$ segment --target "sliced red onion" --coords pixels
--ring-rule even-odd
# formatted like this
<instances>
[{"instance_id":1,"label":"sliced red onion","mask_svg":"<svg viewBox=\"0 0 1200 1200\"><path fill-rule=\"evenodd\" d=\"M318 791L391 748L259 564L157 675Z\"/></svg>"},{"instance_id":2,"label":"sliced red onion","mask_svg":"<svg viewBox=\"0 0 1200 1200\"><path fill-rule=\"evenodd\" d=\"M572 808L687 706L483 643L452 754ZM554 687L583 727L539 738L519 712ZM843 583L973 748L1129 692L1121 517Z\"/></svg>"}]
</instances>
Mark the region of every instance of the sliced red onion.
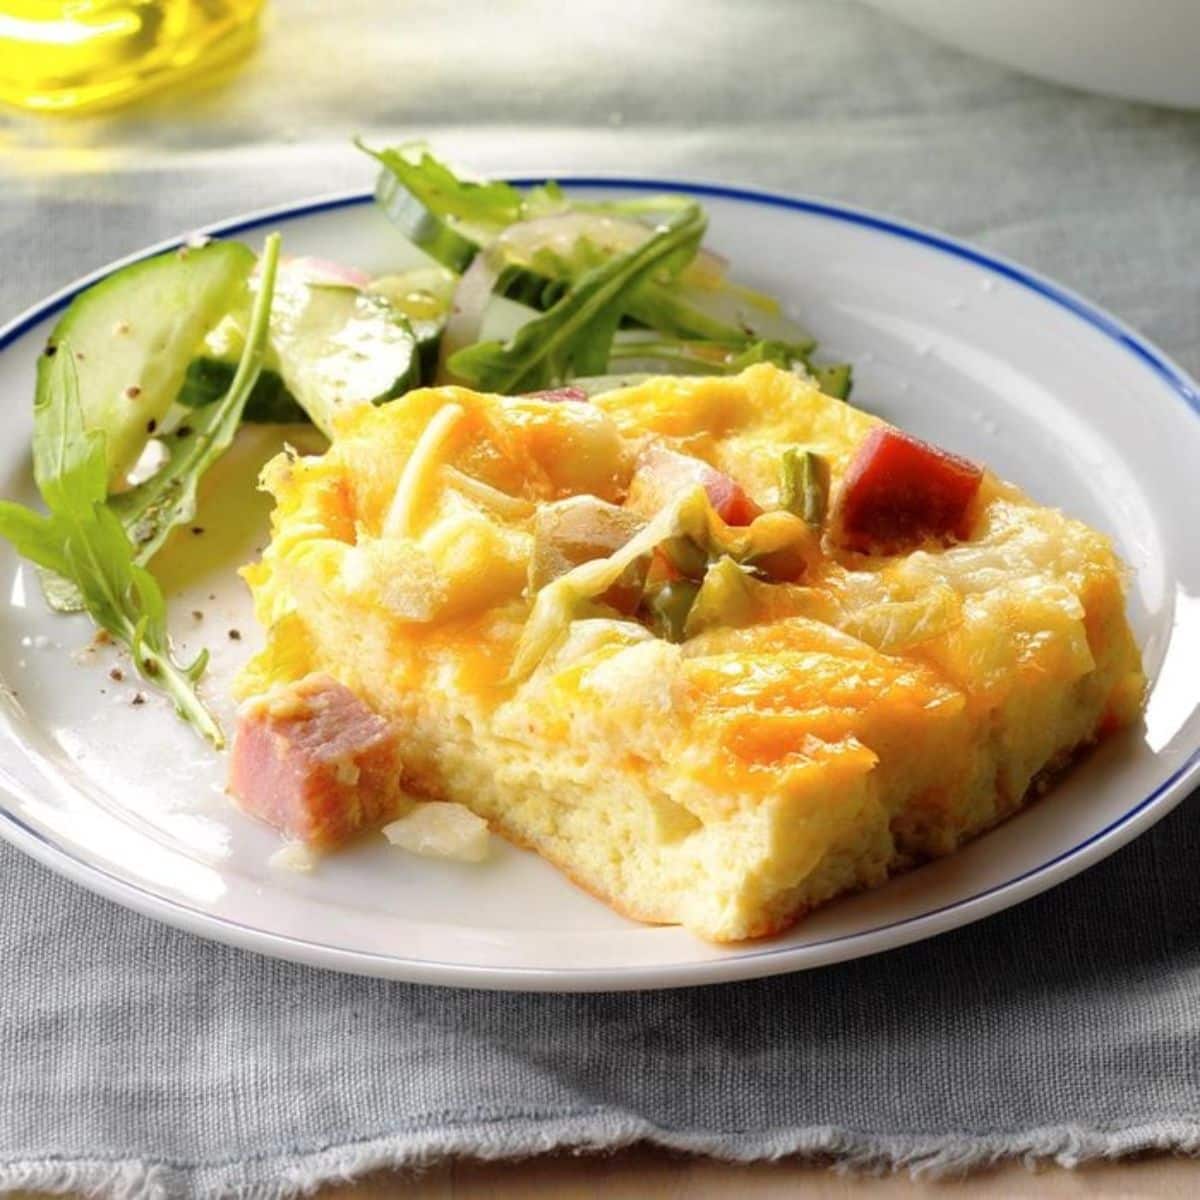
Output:
<instances>
[{"instance_id":1,"label":"sliced red onion","mask_svg":"<svg viewBox=\"0 0 1200 1200\"><path fill-rule=\"evenodd\" d=\"M309 256L301 256L282 260L281 264L309 285L321 286L350 287L360 291L369 284L370 278L367 274L331 261Z\"/></svg>"},{"instance_id":2,"label":"sliced red onion","mask_svg":"<svg viewBox=\"0 0 1200 1200\"><path fill-rule=\"evenodd\" d=\"M590 398L587 392L577 387L565 386L557 388L524 393L524 396L554 403L567 402L588 403Z\"/></svg>"}]
</instances>

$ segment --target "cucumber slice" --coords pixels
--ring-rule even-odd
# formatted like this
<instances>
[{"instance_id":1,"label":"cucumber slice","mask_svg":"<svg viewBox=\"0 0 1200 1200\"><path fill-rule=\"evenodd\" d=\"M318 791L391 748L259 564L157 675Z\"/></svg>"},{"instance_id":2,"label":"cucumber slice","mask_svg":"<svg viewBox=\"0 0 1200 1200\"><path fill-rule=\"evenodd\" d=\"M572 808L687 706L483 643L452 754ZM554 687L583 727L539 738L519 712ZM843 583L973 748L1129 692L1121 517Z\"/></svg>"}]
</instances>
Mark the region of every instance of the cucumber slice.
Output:
<instances>
[{"instance_id":1,"label":"cucumber slice","mask_svg":"<svg viewBox=\"0 0 1200 1200\"><path fill-rule=\"evenodd\" d=\"M376 184L375 200L388 219L412 242L436 261L459 274L465 270L489 235L486 231L470 231L468 227L453 225L433 212L417 194L385 168L380 171Z\"/></svg>"},{"instance_id":2,"label":"cucumber slice","mask_svg":"<svg viewBox=\"0 0 1200 1200\"><path fill-rule=\"evenodd\" d=\"M453 299L458 276L441 267L422 267L372 280L365 290L386 300L394 310L407 319L417 343L422 382L431 382L436 372L441 337Z\"/></svg>"},{"instance_id":3,"label":"cucumber slice","mask_svg":"<svg viewBox=\"0 0 1200 1200\"><path fill-rule=\"evenodd\" d=\"M356 138L357 147L375 159L381 166L376 189L376 201L387 216L418 246L436 260L459 274L469 265L479 246L488 242L508 226L521 219L527 204L521 194L509 184L500 180L480 181L461 178L448 166L434 157L423 143L415 142L375 151ZM554 201L546 189L541 189L542 200Z\"/></svg>"},{"instance_id":4,"label":"cucumber slice","mask_svg":"<svg viewBox=\"0 0 1200 1200\"><path fill-rule=\"evenodd\" d=\"M38 362L37 395L50 384L49 356L66 340L75 356L85 426L105 433L109 484L122 481L139 457L150 433L167 415L193 353L207 330L241 299L241 291L256 260L250 249L236 242L214 242L199 248L184 248L126 266L77 296L50 335L46 355Z\"/></svg>"},{"instance_id":5,"label":"cucumber slice","mask_svg":"<svg viewBox=\"0 0 1200 1200\"><path fill-rule=\"evenodd\" d=\"M287 389L280 375L275 371L264 368L250 393L243 411L243 421L268 424L308 423L308 416ZM183 407L197 409L216 402L228 391L237 369L237 363L208 357L198 357L188 364L182 387L175 400Z\"/></svg>"},{"instance_id":6,"label":"cucumber slice","mask_svg":"<svg viewBox=\"0 0 1200 1200\"><path fill-rule=\"evenodd\" d=\"M379 172L375 192L376 202L387 218L416 246L444 267L460 275L465 271L484 245L495 238L502 229L479 226L442 217L429 208L422 198L385 168ZM544 311L552 306L566 288L564 284L525 267L513 266L505 271L497 293Z\"/></svg>"},{"instance_id":7,"label":"cucumber slice","mask_svg":"<svg viewBox=\"0 0 1200 1200\"><path fill-rule=\"evenodd\" d=\"M331 435L334 412L340 409L393 398L420 384L420 361L417 342L408 321L383 298L350 288L309 285L300 273L288 270L286 265L280 268L271 315L270 336L280 375L287 389L321 431Z\"/></svg>"}]
</instances>

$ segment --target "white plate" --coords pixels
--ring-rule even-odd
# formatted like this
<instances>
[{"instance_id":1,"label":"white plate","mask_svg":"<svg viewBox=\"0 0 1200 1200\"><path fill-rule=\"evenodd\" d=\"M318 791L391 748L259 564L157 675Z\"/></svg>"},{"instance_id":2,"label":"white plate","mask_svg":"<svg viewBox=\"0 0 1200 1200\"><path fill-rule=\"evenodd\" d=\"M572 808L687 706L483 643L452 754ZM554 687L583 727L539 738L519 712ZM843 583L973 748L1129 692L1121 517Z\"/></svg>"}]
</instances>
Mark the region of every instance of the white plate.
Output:
<instances>
[{"instance_id":1,"label":"white plate","mask_svg":"<svg viewBox=\"0 0 1200 1200\"><path fill-rule=\"evenodd\" d=\"M1113 318L1025 270L939 236L851 209L719 187L689 184L711 213L711 241L750 283L782 296L821 340L824 353L856 362L856 402L950 448L981 459L1034 494L1110 532L1133 569L1129 604L1152 685L1145 726L1107 744L1030 810L950 858L822 910L786 937L734 949L709 947L679 929L638 926L607 910L531 855L502 844L482 867L412 859L375 838L303 875L268 865L276 837L233 809L222 793L223 764L156 699L133 706L134 683L111 680L112 651L88 652L89 623L47 614L31 569L0 551L0 580L9 598L0 653L4 725L0 740L0 832L52 868L113 899L195 933L306 963L406 980L494 988L577 990L689 985L768 975L877 952L960 926L1040 892L1109 854L1165 814L1187 792L1200 764L1200 565L1195 476L1200 457L1200 400L1185 374ZM218 703L232 672L258 641L245 593L231 570L264 542L266 506L250 482L274 435L262 431L242 441L207 481L200 536L182 536L158 563L183 648L207 643L215 654L207 693ZM394 268L410 251L367 200L356 194L237 219L212 231L254 238L279 227L288 253L323 256L376 272ZM53 297L0 333L0 391L11 408L0 470L4 495L32 499L26 451L34 360L57 313L90 278ZM675 182L589 179L570 185L592 195L683 187Z\"/></svg>"}]
</instances>

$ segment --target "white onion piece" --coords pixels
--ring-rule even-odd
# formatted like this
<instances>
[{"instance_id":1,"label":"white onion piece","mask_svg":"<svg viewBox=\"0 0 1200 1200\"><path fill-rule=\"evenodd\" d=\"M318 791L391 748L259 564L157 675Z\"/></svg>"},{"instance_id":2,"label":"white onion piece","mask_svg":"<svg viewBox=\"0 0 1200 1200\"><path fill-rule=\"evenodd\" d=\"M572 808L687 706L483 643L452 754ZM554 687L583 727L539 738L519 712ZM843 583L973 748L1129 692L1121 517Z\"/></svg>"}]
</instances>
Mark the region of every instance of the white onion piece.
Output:
<instances>
[{"instance_id":1,"label":"white onion piece","mask_svg":"<svg viewBox=\"0 0 1200 1200\"><path fill-rule=\"evenodd\" d=\"M435 382L440 385L457 382L448 367L449 358L459 350L479 341L485 311L491 299L504 264L503 253L493 253L490 245L478 253L460 279L451 301L449 313L440 341L438 362Z\"/></svg>"},{"instance_id":2,"label":"white onion piece","mask_svg":"<svg viewBox=\"0 0 1200 1200\"><path fill-rule=\"evenodd\" d=\"M488 855L490 844L488 823L461 804L441 801L417 802L408 813L384 826L382 832L389 842L414 854L453 861L475 863L483 861Z\"/></svg>"},{"instance_id":3,"label":"white onion piece","mask_svg":"<svg viewBox=\"0 0 1200 1200\"><path fill-rule=\"evenodd\" d=\"M436 382L443 384L456 381L446 365L456 351L479 341L485 312L503 269L510 264L528 265L537 252L547 250L568 258L582 237L612 252L626 252L651 237L655 229L632 218L589 212L566 212L528 220L509 227L477 254L456 287L440 348ZM723 281L727 260L701 247L679 278L700 287L716 287Z\"/></svg>"}]
</instances>

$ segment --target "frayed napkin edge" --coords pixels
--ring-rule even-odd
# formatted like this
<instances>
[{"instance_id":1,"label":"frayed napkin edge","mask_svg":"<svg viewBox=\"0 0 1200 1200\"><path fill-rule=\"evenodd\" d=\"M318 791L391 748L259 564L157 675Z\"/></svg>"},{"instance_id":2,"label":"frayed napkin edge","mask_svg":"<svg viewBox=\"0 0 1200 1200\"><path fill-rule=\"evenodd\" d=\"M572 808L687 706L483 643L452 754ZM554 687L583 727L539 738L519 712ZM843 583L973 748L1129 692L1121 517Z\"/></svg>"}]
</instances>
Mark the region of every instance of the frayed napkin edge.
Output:
<instances>
[{"instance_id":1,"label":"frayed napkin edge","mask_svg":"<svg viewBox=\"0 0 1200 1200\"><path fill-rule=\"evenodd\" d=\"M176 1196L219 1195L251 1200L281 1200L382 1171L420 1171L454 1158L490 1161L528 1158L549 1153L604 1154L644 1144L727 1162L764 1162L788 1158L817 1159L834 1171L877 1174L906 1172L915 1178L951 1178L1017 1159L1029 1168L1051 1163L1065 1168L1155 1150L1191 1155L1200 1154L1200 1118L1158 1119L1111 1128L1065 1125L1002 1133L959 1132L939 1135L882 1135L831 1127L811 1127L767 1133L715 1133L665 1130L647 1122L613 1114L596 1114L556 1120L499 1119L420 1131L408 1131L312 1151L285 1152L217 1163L169 1163L135 1159L118 1161L83 1158L38 1158L0 1163L0 1194L15 1191L81 1195L102 1200L166 1200Z\"/></svg>"}]
</instances>

